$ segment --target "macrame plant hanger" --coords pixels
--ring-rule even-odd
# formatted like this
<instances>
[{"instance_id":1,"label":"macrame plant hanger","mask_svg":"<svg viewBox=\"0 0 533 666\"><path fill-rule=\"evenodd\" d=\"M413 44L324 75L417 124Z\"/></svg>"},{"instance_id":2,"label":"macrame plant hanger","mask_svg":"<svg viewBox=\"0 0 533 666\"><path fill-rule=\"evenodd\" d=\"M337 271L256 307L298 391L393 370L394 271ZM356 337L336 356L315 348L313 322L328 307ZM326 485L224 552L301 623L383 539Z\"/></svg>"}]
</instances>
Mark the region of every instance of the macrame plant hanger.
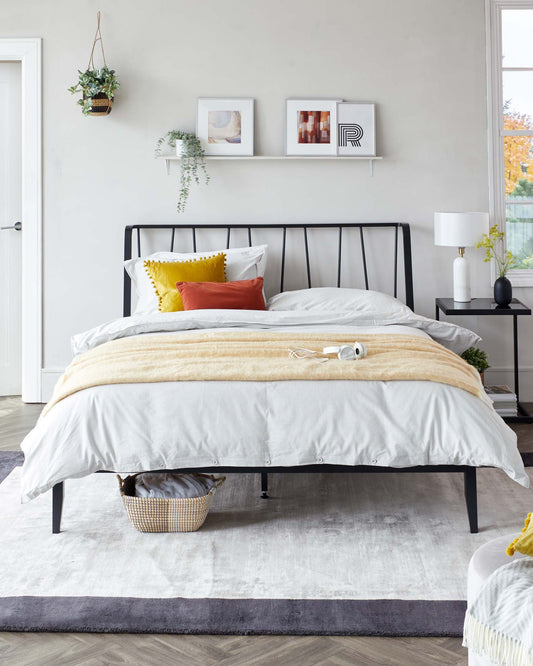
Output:
<instances>
[{"instance_id":1,"label":"macrame plant hanger","mask_svg":"<svg viewBox=\"0 0 533 666\"><path fill-rule=\"evenodd\" d=\"M105 93L101 93L92 97L92 104L91 106L90 115L101 116L108 115L111 111L113 104L113 99L109 99ZM97 42L99 42L102 54L104 68L107 67L100 26L101 16L101 12L97 11L97 26L87 69L92 70L96 69L94 62L94 55Z\"/></svg>"},{"instance_id":2,"label":"macrame plant hanger","mask_svg":"<svg viewBox=\"0 0 533 666\"><path fill-rule=\"evenodd\" d=\"M97 13L97 27L92 47L88 65L87 70L95 69L94 62L94 53L97 41L98 42L99 40L101 49L104 67L108 67L107 66L100 27L101 13L99 10Z\"/></svg>"}]
</instances>

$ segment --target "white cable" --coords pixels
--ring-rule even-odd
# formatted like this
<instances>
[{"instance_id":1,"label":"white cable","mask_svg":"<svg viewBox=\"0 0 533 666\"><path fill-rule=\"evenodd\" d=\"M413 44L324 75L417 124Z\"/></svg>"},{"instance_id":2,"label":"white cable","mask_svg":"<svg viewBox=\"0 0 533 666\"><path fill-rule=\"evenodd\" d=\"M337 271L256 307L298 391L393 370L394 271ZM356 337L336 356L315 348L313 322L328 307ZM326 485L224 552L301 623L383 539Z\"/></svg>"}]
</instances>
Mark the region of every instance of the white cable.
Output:
<instances>
[{"instance_id":1,"label":"white cable","mask_svg":"<svg viewBox=\"0 0 533 666\"><path fill-rule=\"evenodd\" d=\"M311 359L315 359L320 362L324 362L330 359L322 357L320 359L318 356L321 352L304 348L297 348L293 349L289 349L289 358L298 360Z\"/></svg>"}]
</instances>

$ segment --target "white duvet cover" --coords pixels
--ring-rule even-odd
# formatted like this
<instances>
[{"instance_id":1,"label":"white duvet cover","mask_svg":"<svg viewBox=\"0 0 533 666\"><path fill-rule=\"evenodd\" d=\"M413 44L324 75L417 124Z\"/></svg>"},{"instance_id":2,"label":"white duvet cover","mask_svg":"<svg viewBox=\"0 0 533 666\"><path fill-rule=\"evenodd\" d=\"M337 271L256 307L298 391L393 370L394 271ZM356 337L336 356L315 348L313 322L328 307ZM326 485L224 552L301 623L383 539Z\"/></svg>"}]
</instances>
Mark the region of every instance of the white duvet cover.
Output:
<instances>
[{"instance_id":1,"label":"white duvet cover","mask_svg":"<svg viewBox=\"0 0 533 666\"><path fill-rule=\"evenodd\" d=\"M108 385L82 390L57 403L21 444L26 457L22 477L22 500L30 500L66 478L81 477L102 469L126 472L187 467L262 466L291 466L317 464L367 465L401 467L420 465L467 465L499 467L524 487L530 485L516 446L516 436L489 405L463 390L435 382L405 381L281 381L271 382L203 381ZM76 354L115 338L152 332L184 331L230 329L351 332L355 342L359 333L428 335L458 352L480 340L474 333L450 324L427 319L410 313L379 318L347 313L263 312L208 310L135 316L111 322L73 338L73 347Z\"/></svg>"}]
</instances>

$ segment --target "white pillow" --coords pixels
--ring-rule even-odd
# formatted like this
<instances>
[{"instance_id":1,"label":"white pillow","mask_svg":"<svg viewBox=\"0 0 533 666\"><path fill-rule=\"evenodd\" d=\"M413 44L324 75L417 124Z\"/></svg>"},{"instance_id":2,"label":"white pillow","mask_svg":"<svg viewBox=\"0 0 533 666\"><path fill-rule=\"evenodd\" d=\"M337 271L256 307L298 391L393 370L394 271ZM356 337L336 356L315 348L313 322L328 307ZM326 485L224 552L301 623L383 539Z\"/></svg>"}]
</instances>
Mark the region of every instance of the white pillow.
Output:
<instances>
[{"instance_id":1,"label":"white pillow","mask_svg":"<svg viewBox=\"0 0 533 666\"><path fill-rule=\"evenodd\" d=\"M226 275L227 281L240 281L264 276L266 265L266 257L267 245L239 248L233 248L226 250L215 250L206 252L192 253L158 252L147 256L124 261L124 267L131 279L137 299L134 314L148 314L158 311L158 300L153 286L144 268L144 261L148 259L159 261L184 261L213 256L221 252L226 253Z\"/></svg>"},{"instance_id":2,"label":"white pillow","mask_svg":"<svg viewBox=\"0 0 533 666\"><path fill-rule=\"evenodd\" d=\"M367 290L344 288L327 288L315 288L283 292L274 296L268 301L267 309L273 311L301 310L308 311L335 312L361 312L384 315L411 313L410 309L399 300L385 293Z\"/></svg>"}]
</instances>

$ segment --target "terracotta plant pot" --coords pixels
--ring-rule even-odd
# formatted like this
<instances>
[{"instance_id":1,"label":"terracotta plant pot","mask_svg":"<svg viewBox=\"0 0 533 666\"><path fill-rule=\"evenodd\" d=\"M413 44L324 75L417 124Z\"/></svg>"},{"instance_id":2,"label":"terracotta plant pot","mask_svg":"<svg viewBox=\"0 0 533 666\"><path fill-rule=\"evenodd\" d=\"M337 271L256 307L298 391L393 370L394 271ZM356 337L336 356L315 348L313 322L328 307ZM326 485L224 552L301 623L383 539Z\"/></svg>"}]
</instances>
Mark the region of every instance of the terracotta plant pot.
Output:
<instances>
[{"instance_id":1,"label":"terracotta plant pot","mask_svg":"<svg viewBox=\"0 0 533 666\"><path fill-rule=\"evenodd\" d=\"M507 277L503 276L496 279L494 286L494 299L497 304L501 306L506 306L511 302L512 298L512 285Z\"/></svg>"},{"instance_id":2,"label":"terracotta plant pot","mask_svg":"<svg viewBox=\"0 0 533 666\"><path fill-rule=\"evenodd\" d=\"M105 93L100 93L92 97L92 107L89 113L90 115L99 116L109 115L113 106L113 98L109 99ZM83 99L86 99L85 94Z\"/></svg>"},{"instance_id":3,"label":"terracotta plant pot","mask_svg":"<svg viewBox=\"0 0 533 666\"><path fill-rule=\"evenodd\" d=\"M484 371L483 371L478 374L480 374L481 382L484 385L485 384L484 379Z\"/></svg>"}]
</instances>

